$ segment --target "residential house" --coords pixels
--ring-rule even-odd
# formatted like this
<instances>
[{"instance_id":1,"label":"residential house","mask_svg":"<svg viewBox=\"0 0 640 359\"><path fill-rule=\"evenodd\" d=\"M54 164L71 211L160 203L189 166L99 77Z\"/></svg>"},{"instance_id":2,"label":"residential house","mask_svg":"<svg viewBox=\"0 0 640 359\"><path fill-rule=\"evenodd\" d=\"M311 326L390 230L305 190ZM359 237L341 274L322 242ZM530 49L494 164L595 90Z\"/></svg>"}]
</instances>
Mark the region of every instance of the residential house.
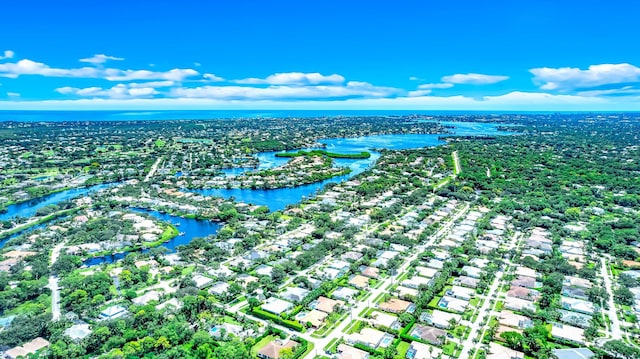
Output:
<instances>
[{"instance_id":1,"label":"residential house","mask_svg":"<svg viewBox=\"0 0 640 359\"><path fill-rule=\"evenodd\" d=\"M574 287L578 287L586 289L588 289L592 287L592 283L588 280L586 279L573 276L565 276L564 279L563 284L566 286Z\"/></svg>"},{"instance_id":2,"label":"residential house","mask_svg":"<svg viewBox=\"0 0 640 359\"><path fill-rule=\"evenodd\" d=\"M71 339L75 341L80 341L88 336L93 332L90 328L89 324L83 322L81 323L75 324L69 328L64 331L64 334L71 338Z\"/></svg>"},{"instance_id":3,"label":"residential house","mask_svg":"<svg viewBox=\"0 0 640 359\"><path fill-rule=\"evenodd\" d=\"M375 310L377 311L372 312L370 316L370 322L373 326L378 327L385 327L390 329L397 330L400 328L400 323L397 317L384 312L379 311Z\"/></svg>"},{"instance_id":4,"label":"residential house","mask_svg":"<svg viewBox=\"0 0 640 359\"><path fill-rule=\"evenodd\" d=\"M426 278L421 276L415 276L413 277L405 280L401 282L401 285L407 287L416 289L420 287L421 285L423 286L427 286L431 283L431 279Z\"/></svg>"},{"instance_id":5,"label":"residential house","mask_svg":"<svg viewBox=\"0 0 640 359\"><path fill-rule=\"evenodd\" d=\"M531 277L523 276L522 275L515 279L511 282L511 286L516 286L528 288L532 289L533 288L537 288L541 286L541 283L537 282L535 278Z\"/></svg>"},{"instance_id":6,"label":"residential house","mask_svg":"<svg viewBox=\"0 0 640 359\"><path fill-rule=\"evenodd\" d=\"M422 277L429 278L433 278L439 274L439 270L437 269L421 266L416 266L415 269L417 274Z\"/></svg>"},{"instance_id":7,"label":"residential house","mask_svg":"<svg viewBox=\"0 0 640 359\"><path fill-rule=\"evenodd\" d=\"M200 274L197 274L192 277L192 279L195 283L198 289L202 289L213 283L214 280L212 278L206 277Z\"/></svg>"},{"instance_id":8,"label":"residential house","mask_svg":"<svg viewBox=\"0 0 640 359\"><path fill-rule=\"evenodd\" d=\"M280 297L286 300L293 302L299 302L307 296L310 292L309 290L303 288L297 287L287 287L283 292L279 294Z\"/></svg>"},{"instance_id":9,"label":"residential house","mask_svg":"<svg viewBox=\"0 0 640 359\"><path fill-rule=\"evenodd\" d=\"M521 359L525 357L523 352L516 351L514 350L498 344L494 342L490 342L489 347L489 351L486 355L486 359Z\"/></svg>"},{"instance_id":10,"label":"residential house","mask_svg":"<svg viewBox=\"0 0 640 359\"><path fill-rule=\"evenodd\" d=\"M237 276L236 281L237 282L241 285L246 288L248 284L254 282L258 282L259 280L259 278L244 273Z\"/></svg>"},{"instance_id":11,"label":"residential house","mask_svg":"<svg viewBox=\"0 0 640 359\"><path fill-rule=\"evenodd\" d=\"M444 262L439 260L433 259L431 259L426 265L426 267L431 268L438 270L441 270L444 266Z\"/></svg>"},{"instance_id":12,"label":"residential house","mask_svg":"<svg viewBox=\"0 0 640 359\"><path fill-rule=\"evenodd\" d=\"M345 272L342 271L338 269L332 268L325 268L322 274L322 278L330 280L334 280L338 278L344 274Z\"/></svg>"},{"instance_id":13,"label":"residential house","mask_svg":"<svg viewBox=\"0 0 640 359\"><path fill-rule=\"evenodd\" d=\"M342 254L341 259L345 260L346 261L350 261L354 262L357 261L363 257L363 254L358 252L353 251L349 251Z\"/></svg>"},{"instance_id":14,"label":"residential house","mask_svg":"<svg viewBox=\"0 0 640 359\"><path fill-rule=\"evenodd\" d=\"M562 296L560 302L561 308L568 310L591 315L593 314L595 310L594 305L590 302L584 300L566 297Z\"/></svg>"},{"instance_id":15,"label":"residential house","mask_svg":"<svg viewBox=\"0 0 640 359\"><path fill-rule=\"evenodd\" d=\"M312 327L317 328L321 327L324 323L324 321L328 315L327 313L314 309L298 317L297 317L301 323L310 323Z\"/></svg>"},{"instance_id":16,"label":"residential house","mask_svg":"<svg viewBox=\"0 0 640 359\"><path fill-rule=\"evenodd\" d=\"M417 289L405 287L406 286L399 285L401 286L396 287L396 293L397 295L400 299L411 300L415 298L419 295L419 291Z\"/></svg>"},{"instance_id":17,"label":"residential house","mask_svg":"<svg viewBox=\"0 0 640 359\"><path fill-rule=\"evenodd\" d=\"M417 324L411 329L410 336L414 337L435 345L442 345L446 337L447 331L433 327Z\"/></svg>"},{"instance_id":18,"label":"residential house","mask_svg":"<svg viewBox=\"0 0 640 359\"><path fill-rule=\"evenodd\" d=\"M259 266L255 268L256 275L257 274L263 276L270 276L272 275L273 267L268 265L259 265Z\"/></svg>"},{"instance_id":19,"label":"residential house","mask_svg":"<svg viewBox=\"0 0 640 359\"><path fill-rule=\"evenodd\" d=\"M536 311L536 307L533 302L526 300L518 298L512 297L505 297L504 307L511 310L520 311L527 309L535 312Z\"/></svg>"},{"instance_id":20,"label":"residential house","mask_svg":"<svg viewBox=\"0 0 640 359\"><path fill-rule=\"evenodd\" d=\"M369 359L370 356L368 352L353 347L345 344L341 344L337 348L337 352L340 354L337 359Z\"/></svg>"},{"instance_id":21,"label":"residential house","mask_svg":"<svg viewBox=\"0 0 640 359\"><path fill-rule=\"evenodd\" d=\"M562 289L561 294L564 296L578 299L587 300L588 298L587 289L581 287L573 286L566 286L566 285L562 287Z\"/></svg>"},{"instance_id":22,"label":"residential house","mask_svg":"<svg viewBox=\"0 0 640 359\"><path fill-rule=\"evenodd\" d=\"M257 352L257 357L261 359L279 359L281 353L283 349L289 348L293 350L298 343L292 340L287 340L289 341L284 342L280 340L275 340L270 342L262 348Z\"/></svg>"},{"instance_id":23,"label":"residential house","mask_svg":"<svg viewBox=\"0 0 640 359\"><path fill-rule=\"evenodd\" d=\"M564 323L574 326L585 328L589 327L592 316L590 315L575 312L564 310L558 310L561 316L559 320Z\"/></svg>"},{"instance_id":24,"label":"residential house","mask_svg":"<svg viewBox=\"0 0 640 359\"><path fill-rule=\"evenodd\" d=\"M369 286L369 278L361 275L353 275L348 282L351 285L359 289L367 289Z\"/></svg>"},{"instance_id":25,"label":"residential house","mask_svg":"<svg viewBox=\"0 0 640 359\"><path fill-rule=\"evenodd\" d=\"M262 309L272 313L278 315L289 310L294 307L293 303L285 301L281 299L275 297L271 297L262 305Z\"/></svg>"},{"instance_id":26,"label":"residential house","mask_svg":"<svg viewBox=\"0 0 640 359\"><path fill-rule=\"evenodd\" d=\"M467 265L462 268L461 273L463 273L470 277L475 278L480 278L482 274L482 270L479 268Z\"/></svg>"},{"instance_id":27,"label":"residential house","mask_svg":"<svg viewBox=\"0 0 640 359\"><path fill-rule=\"evenodd\" d=\"M425 344L416 341L412 341L406 354L406 358L415 359L432 359L441 358L442 350L439 348Z\"/></svg>"},{"instance_id":28,"label":"residential house","mask_svg":"<svg viewBox=\"0 0 640 359\"><path fill-rule=\"evenodd\" d=\"M358 291L351 288L343 287L339 287L339 288L335 290L332 294L333 297L339 299L347 301L349 301L356 297L358 295Z\"/></svg>"},{"instance_id":29,"label":"residential house","mask_svg":"<svg viewBox=\"0 0 640 359\"><path fill-rule=\"evenodd\" d=\"M434 310L434 311L430 313L425 311L420 315L419 320L435 327L445 329L450 329L452 325L451 324L452 322L457 323L461 320L461 316L457 314L447 312L438 310Z\"/></svg>"},{"instance_id":30,"label":"residential house","mask_svg":"<svg viewBox=\"0 0 640 359\"><path fill-rule=\"evenodd\" d=\"M310 304L310 307L330 314L334 312L338 307L344 304L344 302L337 300L332 299L322 296L319 297L319 298Z\"/></svg>"},{"instance_id":31,"label":"residential house","mask_svg":"<svg viewBox=\"0 0 640 359\"><path fill-rule=\"evenodd\" d=\"M498 320L499 324L502 325L514 328L522 329L526 329L531 327L534 325L533 321L529 318L525 316L516 314L509 310L502 310L499 315Z\"/></svg>"},{"instance_id":32,"label":"residential house","mask_svg":"<svg viewBox=\"0 0 640 359\"><path fill-rule=\"evenodd\" d=\"M534 278L534 280L538 276L536 271L530 268L523 266L517 266L515 270L515 274L519 275L517 276L522 276Z\"/></svg>"},{"instance_id":33,"label":"residential house","mask_svg":"<svg viewBox=\"0 0 640 359\"><path fill-rule=\"evenodd\" d=\"M346 339L347 343L351 344L355 344L359 343L370 347L375 349L379 347L382 343L385 337L389 336L389 334L373 328L366 327L362 329L360 333L355 333L347 336ZM387 343L387 345L391 343Z\"/></svg>"},{"instance_id":34,"label":"residential house","mask_svg":"<svg viewBox=\"0 0 640 359\"><path fill-rule=\"evenodd\" d=\"M508 297L513 297L532 301L536 301L539 297L541 293L536 290L524 287L518 286L511 286L509 290L506 295Z\"/></svg>"},{"instance_id":35,"label":"residential house","mask_svg":"<svg viewBox=\"0 0 640 359\"><path fill-rule=\"evenodd\" d=\"M20 346L15 347L8 350L4 353L4 358L11 359L16 359L20 357L26 357L37 352L37 351L47 347L51 344L48 341L40 337L38 337Z\"/></svg>"},{"instance_id":36,"label":"residential house","mask_svg":"<svg viewBox=\"0 0 640 359\"><path fill-rule=\"evenodd\" d=\"M362 275L367 277L377 279L379 276L379 269L374 267L367 267L362 270Z\"/></svg>"},{"instance_id":37,"label":"residential house","mask_svg":"<svg viewBox=\"0 0 640 359\"><path fill-rule=\"evenodd\" d=\"M557 359L590 359L595 357L595 355L590 349L586 348L569 348L567 349L554 349L553 353Z\"/></svg>"},{"instance_id":38,"label":"residential house","mask_svg":"<svg viewBox=\"0 0 640 359\"><path fill-rule=\"evenodd\" d=\"M472 289L459 286L454 286L452 287L446 291L446 295L451 296L455 298L466 300L468 300L475 296L475 291Z\"/></svg>"},{"instance_id":39,"label":"residential house","mask_svg":"<svg viewBox=\"0 0 640 359\"><path fill-rule=\"evenodd\" d=\"M107 308L102 311L99 316L99 320L111 320L115 319L120 318L129 314L129 312L123 307L118 305L114 305Z\"/></svg>"},{"instance_id":40,"label":"residential house","mask_svg":"<svg viewBox=\"0 0 640 359\"><path fill-rule=\"evenodd\" d=\"M161 298L161 293L157 291L153 290L148 292L141 296L137 297L133 299L132 300L133 303L139 305L145 305L152 301L157 301Z\"/></svg>"},{"instance_id":41,"label":"residential house","mask_svg":"<svg viewBox=\"0 0 640 359\"><path fill-rule=\"evenodd\" d=\"M378 305L378 308L384 311L392 313L398 313L411 312L416 309L414 303L395 298L393 298L388 301Z\"/></svg>"},{"instance_id":42,"label":"residential house","mask_svg":"<svg viewBox=\"0 0 640 359\"><path fill-rule=\"evenodd\" d=\"M557 323L553 323L552 326L551 335L552 337L570 341L575 343L582 344L584 343L584 330L580 328L564 324Z\"/></svg>"},{"instance_id":43,"label":"residential house","mask_svg":"<svg viewBox=\"0 0 640 359\"><path fill-rule=\"evenodd\" d=\"M452 311L461 313L465 311L465 310L469 304L469 302L465 300L456 298L449 296L443 296L438 303L438 307Z\"/></svg>"},{"instance_id":44,"label":"residential house","mask_svg":"<svg viewBox=\"0 0 640 359\"><path fill-rule=\"evenodd\" d=\"M217 282L210 288L208 292L211 294L222 297L226 295L230 286L227 282Z\"/></svg>"},{"instance_id":45,"label":"residential house","mask_svg":"<svg viewBox=\"0 0 640 359\"><path fill-rule=\"evenodd\" d=\"M473 278L466 276L459 276L461 277L454 278L453 284L471 288L477 288L477 287L479 283L479 279Z\"/></svg>"}]
</instances>

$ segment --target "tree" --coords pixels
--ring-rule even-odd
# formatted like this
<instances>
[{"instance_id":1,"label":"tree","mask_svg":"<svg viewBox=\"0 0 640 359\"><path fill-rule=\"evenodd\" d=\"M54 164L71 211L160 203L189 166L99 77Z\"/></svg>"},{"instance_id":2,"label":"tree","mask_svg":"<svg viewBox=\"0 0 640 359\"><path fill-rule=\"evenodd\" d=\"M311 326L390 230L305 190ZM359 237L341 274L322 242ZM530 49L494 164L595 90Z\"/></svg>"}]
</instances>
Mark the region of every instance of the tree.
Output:
<instances>
[{"instance_id":1,"label":"tree","mask_svg":"<svg viewBox=\"0 0 640 359\"><path fill-rule=\"evenodd\" d=\"M271 278L273 282L279 284L283 281L286 276L286 274L284 270L281 266L277 265L275 266L274 266L271 274Z\"/></svg>"},{"instance_id":2,"label":"tree","mask_svg":"<svg viewBox=\"0 0 640 359\"><path fill-rule=\"evenodd\" d=\"M509 348L519 351L522 351L524 343L524 337L520 334L516 332L507 331L500 334L500 337L505 340L506 343Z\"/></svg>"},{"instance_id":3,"label":"tree","mask_svg":"<svg viewBox=\"0 0 640 359\"><path fill-rule=\"evenodd\" d=\"M629 305L629 306L634 304L634 298L635 300L633 293L628 289L630 288L623 287L621 286L614 290L613 297L614 301L618 304L623 305Z\"/></svg>"}]
</instances>

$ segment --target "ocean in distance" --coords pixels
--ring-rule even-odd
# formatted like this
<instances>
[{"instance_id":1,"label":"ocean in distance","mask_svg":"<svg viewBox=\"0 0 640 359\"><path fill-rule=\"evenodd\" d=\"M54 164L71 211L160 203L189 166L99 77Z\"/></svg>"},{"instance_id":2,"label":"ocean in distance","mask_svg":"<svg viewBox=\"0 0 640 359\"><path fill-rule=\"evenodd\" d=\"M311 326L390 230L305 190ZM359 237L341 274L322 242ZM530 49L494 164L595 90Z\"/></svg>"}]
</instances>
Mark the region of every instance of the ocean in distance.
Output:
<instances>
[{"instance_id":1,"label":"ocean in distance","mask_svg":"<svg viewBox=\"0 0 640 359\"><path fill-rule=\"evenodd\" d=\"M543 112L491 111L432 111L398 110L173 110L151 111L31 111L6 111L0 110L0 122L38 122L89 121L123 121L144 120L217 119L242 118L284 118L358 116L397 116L420 115L446 116L467 115L533 114L550 114L559 112Z\"/></svg>"}]
</instances>

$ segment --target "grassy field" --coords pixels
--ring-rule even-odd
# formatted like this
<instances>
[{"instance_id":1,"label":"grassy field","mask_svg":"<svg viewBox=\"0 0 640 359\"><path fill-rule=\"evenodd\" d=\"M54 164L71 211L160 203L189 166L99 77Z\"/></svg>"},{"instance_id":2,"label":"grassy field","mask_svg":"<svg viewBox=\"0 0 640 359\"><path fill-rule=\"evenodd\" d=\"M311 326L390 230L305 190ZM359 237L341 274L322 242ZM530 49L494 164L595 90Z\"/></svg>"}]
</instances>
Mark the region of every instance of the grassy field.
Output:
<instances>
[{"instance_id":1,"label":"grassy field","mask_svg":"<svg viewBox=\"0 0 640 359\"><path fill-rule=\"evenodd\" d=\"M268 335L262 339L253 346L251 350L251 355L254 359L257 355L257 352L265 346L270 342L277 338L276 337L272 335Z\"/></svg>"}]
</instances>

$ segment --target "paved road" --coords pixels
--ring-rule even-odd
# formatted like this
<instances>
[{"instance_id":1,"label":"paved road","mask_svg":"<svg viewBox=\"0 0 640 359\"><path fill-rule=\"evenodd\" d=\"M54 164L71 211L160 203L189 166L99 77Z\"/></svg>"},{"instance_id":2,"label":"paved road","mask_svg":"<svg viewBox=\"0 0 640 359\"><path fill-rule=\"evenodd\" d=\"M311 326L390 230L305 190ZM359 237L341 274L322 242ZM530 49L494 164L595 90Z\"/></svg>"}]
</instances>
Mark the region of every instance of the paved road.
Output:
<instances>
[{"instance_id":1,"label":"paved road","mask_svg":"<svg viewBox=\"0 0 640 359\"><path fill-rule=\"evenodd\" d=\"M48 286L52 293L52 321L57 321L60 317L60 290L58 281L59 281L58 277L52 274L51 274L48 281ZM64 242L57 244L52 250L50 259L52 265L56 262L59 256L61 251L65 244Z\"/></svg>"},{"instance_id":2,"label":"paved road","mask_svg":"<svg viewBox=\"0 0 640 359\"><path fill-rule=\"evenodd\" d=\"M452 154L452 155L454 162L455 171L454 174L457 175L461 173L461 168L458 153L458 151L454 151Z\"/></svg>"},{"instance_id":3,"label":"paved road","mask_svg":"<svg viewBox=\"0 0 640 359\"><path fill-rule=\"evenodd\" d=\"M623 333L622 333L620 320L618 318L615 305L613 298L612 282L609 274L607 270L607 263L605 259L601 256L601 275L603 278L606 290L609 295L608 304L609 307L607 316L611 319L611 333L612 339L622 339Z\"/></svg>"},{"instance_id":4,"label":"paved road","mask_svg":"<svg viewBox=\"0 0 640 359\"><path fill-rule=\"evenodd\" d=\"M510 261L506 259L503 269L497 272L488 293L485 297L485 301L478 311L479 314L475 321L471 323L471 330L466 340L462 344L462 351L459 359L469 359L469 351L479 345L472 340L480 334L484 334L486 325L481 326L480 323L484 317L488 318L493 315L498 315L495 311L498 300L492 300L502 283L502 278L507 270L512 266ZM522 233L516 232L506 245L508 249L514 248Z\"/></svg>"},{"instance_id":5,"label":"paved road","mask_svg":"<svg viewBox=\"0 0 640 359\"><path fill-rule=\"evenodd\" d=\"M382 293L387 293L386 288L391 284L396 282L397 280L415 259L424 251L426 247L430 246L449 232L457 220L467 212L469 208L468 203L464 208L459 211L447 222L426 242L412 249L413 254L405 260L396 272L396 274L383 280L381 285L376 288L370 290L371 294L366 301L361 301L357 303L349 310L349 316L344 320L335 328L331 332L327 337L319 339L313 338L308 334L300 335L314 344L316 350L309 353L304 359L309 359L315 357L316 353L321 353L328 344L334 339L340 338L344 335L342 332L353 320L362 319L359 315L364 309L372 306L370 301L373 300Z\"/></svg>"},{"instance_id":6,"label":"paved road","mask_svg":"<svg viewBox=\"0 0 640 359\"><path fill-rule=\"evenodd\" d=\"M156 171L158 166L160 163L162 159L162 157L159 157L152 166L150 170L144 180L144 182L149 182L149 181L154 175Z\"/></svg>"}]
</instances>

